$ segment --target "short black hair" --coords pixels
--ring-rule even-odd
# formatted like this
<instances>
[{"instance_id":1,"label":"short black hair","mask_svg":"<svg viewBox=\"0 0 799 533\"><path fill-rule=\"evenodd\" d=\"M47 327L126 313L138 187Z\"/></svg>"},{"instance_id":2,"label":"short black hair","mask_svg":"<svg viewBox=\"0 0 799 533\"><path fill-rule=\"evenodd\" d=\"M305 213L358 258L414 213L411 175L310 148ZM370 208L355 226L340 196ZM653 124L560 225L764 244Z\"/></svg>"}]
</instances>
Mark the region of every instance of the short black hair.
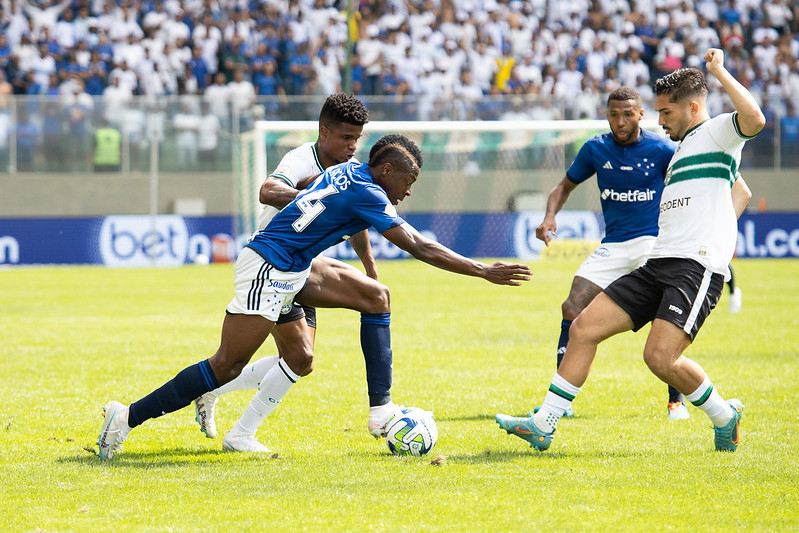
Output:
<instances>
[{"instance_id":1,"label":"short black hair","mask_svg":"<svg viewBox=\"0 0 799 533\"><path fill-rule=\"evenodd\" d=\"M616 89L611 92L608 97L608 104L612 101L624 101L633 100L640 107L642 107L642 99L638 91L630 87L623 86Z\"/></svg>"},{"instance_id":2,"label":"short black hair","mask_svg":"<svg viewBox=\"0 0 799 533\"><path fill-rule=\"evenodd\" d=\"M382 162L382 158L376 158L377 154L385 153L384 149L390 146L400 147L406 150L413 158L420 169L423 164L423 157L420 149L412 140L401 134L388 134L380 138L372 147L369 154L369 165L373 166Z\"/></svg>"},{"instance_id":3,"label":"short black hair","mask_svg":"<svg viewBox=\"0 0 799 533\"><path fill-rule=\"evenodd\" d=\"M348 124L356 126L364 126L368 121L368 111L362 102L353 95L344 93L337 93L327 97L320 112L319 119L319 125L327 127L329 129L334 129L342 124Z\"/></svg>"},{"instance_id":4,"label":"short black hair","mask_svg":"<svg viewBox=\"0 0 799 533\"><path fill-rule=\"evenodd\" d=\"M692 67L687 68L682 68L658 79L655 83L655 92L656 96L664 95L669 97L670 102L675 103L691 97L706 98L708 92L708 88L703 74L699 69Z\"/></svg>"}]
</instances>

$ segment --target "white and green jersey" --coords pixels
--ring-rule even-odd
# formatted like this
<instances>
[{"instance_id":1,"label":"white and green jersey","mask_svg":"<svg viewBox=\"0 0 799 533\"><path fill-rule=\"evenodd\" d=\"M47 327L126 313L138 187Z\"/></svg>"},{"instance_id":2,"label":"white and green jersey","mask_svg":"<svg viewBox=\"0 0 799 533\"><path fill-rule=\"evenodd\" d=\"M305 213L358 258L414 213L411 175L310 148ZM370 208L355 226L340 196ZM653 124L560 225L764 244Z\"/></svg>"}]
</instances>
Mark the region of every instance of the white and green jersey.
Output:
<instances>
[{"instance_id":1,"label":"white and green jersey","mask_svg":"<svg viewBox=\"0 0 799 533\"><path fill-rule=\"evenodd\" d=\"M322 173L324 169L319 158L315 142L308 142L291 150L284 155L277 167L266 179L274 178L282 180L293 188L304 178ZM265 204L258 219L258 230L262 230L280 210Z\"/></svg>"},{"instance_id":2,"label":"white and green jersey","mask_svg":"<svg viewBox=\"0 0 799 533\"><path fill-rule=\"evenodd\" d=\"M308 142L291 150L285 154L274 171L267 178L275 178L283 181L293 188L297 188L298 183L306 178L320 174L325 170L317 150L316 142ZM280 210L274 207L265 205L259 217L257 230L263 229ZM358 159L353 157L350 161L358 163Z\"/></svg>"},{"instance_id":3,"label":"white and green jersey","mask_svg":"<svg viewBox=\"0 0 799 533\"><path fill-rule=\"evenodd\" d=\"M733 256L737 239L737 223L731 195L731 188L737 178L742 149L745 141L750 138L742 134L738 125L737 113L727 113L708 120L688 131L677 148L667 170L660 204L659 221L659 232L651 253L651 257L677 257L694 259L711 271L728 277L728 266Z\"/></svg>"}]
</instances>

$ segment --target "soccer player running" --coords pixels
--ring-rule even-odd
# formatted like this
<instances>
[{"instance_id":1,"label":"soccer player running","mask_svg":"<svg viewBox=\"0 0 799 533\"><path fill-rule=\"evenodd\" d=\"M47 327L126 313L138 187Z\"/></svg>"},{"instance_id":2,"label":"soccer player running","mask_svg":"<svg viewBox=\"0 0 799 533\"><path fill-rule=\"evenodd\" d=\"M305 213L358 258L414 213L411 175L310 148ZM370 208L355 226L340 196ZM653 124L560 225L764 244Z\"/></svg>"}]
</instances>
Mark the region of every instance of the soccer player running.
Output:
<instances>
[{"instance_id":1,"label":"soccer player running","mask_svg":"<svg viewBox=\"0 0 799 533\"><path fill-rule=\"evenodd\" d=\"M495 419L501 428L527 441L539 451L546 450L551 444L557 424L586 381L599 343L618 333L638 329L652 321L643 356L648 367L658 378L680 390L690 402L708 415L714 427L715 450L735 451L740 441L739 426L744 405L737 399L724 400L700 365L682 355L719 299L737 240L736 219L746 204L738 190L746 186L737 178L742 146L765 126L765 117L753 97L724 67L722 50L710 48L704 56L708 72L717 78L729 96L736 111L710 118L706 104L708 89L701 71L694 68L680 69L657 80L655 107L659 114L659 123L671 139L681 141L668 168L660 205L659 232L648 261L643 266L613 282L588 305L572 324L567 349L538 413L526 418L498 414Z\"/></svg>"},{"instance_id":2,"label":"soccer player running","mask_svg":"<svg viewBox=\"0 0 799 533\"><path fill-rule=\"evenodd\" d=\"M143 398L127 406L116 401L108 402L98 443L99 458L110 460L134 428L149 420L189 405L193 400L235 378L272 331L283 307L291 303L310 275L312 260L324 250L369 227L374 227L387 239L419 260L455 273L479 277L500 285L518 285L530 279L531 271L527 265L499 262L490 265L466 258L423 236L398 215L394 206L410 194L423 163L420 149L403 135L371 155L368 164L346 163L328 168L309 188L303 191L245 246L236 261L234 278L235 294L227 309L222 328L220 345L214 355L182 370L174 378ZM311 366L313 360L312 339L304 316L286 324L282 340L289 349L262 379L258 391L233 430L235 439L246 449L266 451L254 436L260 423L281 402L292 386Z\"/></svg>"},{"instance_id":3,"label":"soccer player running","mask_svg":"<svg viewBox=\"0 0 799 533\"><path fill-rule=\"evenodd\" d=\"M562 181L554 187L548 198L545 217L536 230L536 236L548 246L557 229L556 217L576 187L596 174L605 226L605 235L597 249L584 261L575 274L568 297L562 304L562 320L557 352L557 364L559 368L569 340L569 330L573 321L588 304L615 279L643 265L648 256L658 232L658 211L667 167L675 149L675 144L662 136L641 129L639 124L644 115L640 93L629 87L620 87L609 94L607 104L607 118L611 131L592 138L583 145ZM669 385L668 416L672 419L687 419L689 415L679 391ZM563 415L567 417L574 415L571 406Z\"/></svg>"},{"instance_id":4,"label":"soccer player running","mask_svg":"<svg viewBox=\"0 0 799 533\"><path fill-rule=\"evenodd\" d=\"M321 256L312 260L309 278L295 299L294 305L278 318L273 334L280 356L287 350L281 334L284 326L303 314L310 329L312 346L315 338L316 322L316 307L353 309L361 313L361 345L364 356L370 408L367 430L377 439L384 435L386 424L397 409L391 399L393 357L390 340L390 292L387 286L377 281L377 267L372 254L367 229L350 237L349 241L364 265L366 275L356 268L341 261ZM328 167L352 160L364 126L368 121L368 112L362 102L352 95L337 93L326 98L319 115L317 141L306 143L288 152L259 188L259 200L265 206L258 220L258 230L263 229L299 192ZM215 408L219 397L229 392L257 388L262 378L278 360L277 355L262 358L247 366L237 378L195 400L195 419L206 437L216 437ZM229 438L226 444L235 445Z\"/></svg>"}]
</instances>

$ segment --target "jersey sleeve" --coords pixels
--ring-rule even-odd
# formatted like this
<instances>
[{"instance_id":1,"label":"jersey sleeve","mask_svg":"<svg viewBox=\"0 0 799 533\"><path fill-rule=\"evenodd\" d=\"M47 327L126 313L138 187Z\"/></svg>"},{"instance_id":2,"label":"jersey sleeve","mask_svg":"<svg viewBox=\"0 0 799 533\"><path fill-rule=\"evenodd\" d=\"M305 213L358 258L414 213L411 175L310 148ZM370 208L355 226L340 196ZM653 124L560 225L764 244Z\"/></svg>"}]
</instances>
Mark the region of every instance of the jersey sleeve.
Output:
<instances>
[{"instance_id":1,"label":"jersey sleeve","mask_svg":"<svg viewBox=\"0 0 799 533\"><path fill-rule=\"evenodd\" d=\"M738 112L720 114L709 121L708 129L713 139L724 149L729 151L747 140L753 138L745 136L741 133L737 122L738 116Z\"/></svg>"},{"instance_id":2,"label":"jersey sleeve","mask_svg":"<svg viewBox=\"0 0 799 533\"><path fill-rule=\"evenodd\" d=\"M296 188L298 183L303 179L313 175L319 174L320 171L316 165L313 156L307 146L303 145L286 153L274 171L269 174L269 178L273 178L280 179L293 188Z\"/></svg>"},{"instance_id":3,"label":"jersey sleeve","mask_svg":"<svg viewBox=\"0 0 799 533\"><path fill-rule=\"evenodd\" d=\"M373 186L365 187L358 193L356 208L357 215L380 233L406 222L397 214L396 208L392 205L383 191L378 186L374 185Z\"/></svg>"},{"instance_id":4,"label":"jersey sleeve","mask_svg":"<svg viewBox=\"0 0 799 533\"><path fill-rule=\"evenodd\" d=\"M571 181L577 184L584 182L596 173L595 166L593 160L593 151L591 147L591 141L587 141L580 149L574 161L569 168L567 172L567 178Z\"/></svg>"}]
</instances>

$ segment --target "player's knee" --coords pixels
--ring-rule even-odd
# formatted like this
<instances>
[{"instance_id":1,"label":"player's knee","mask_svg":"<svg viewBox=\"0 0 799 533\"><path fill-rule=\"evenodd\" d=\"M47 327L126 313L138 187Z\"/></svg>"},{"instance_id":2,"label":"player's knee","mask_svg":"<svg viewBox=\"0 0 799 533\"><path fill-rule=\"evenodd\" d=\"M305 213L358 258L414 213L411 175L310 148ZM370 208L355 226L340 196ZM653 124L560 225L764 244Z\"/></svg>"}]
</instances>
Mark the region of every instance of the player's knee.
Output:
<instances>
[{"instance_id":1,"label":"player's knee","mask_svg":"<svg viewBox=\"0 0 799 533\"><path fill-rule=\"evenodd\" d=\"M217 353L208 361L220 386L231 381L240 375L247 362L242 361L228 362Z\"/></svg>"},{"instance_id":2,"label":"player's knee","mask_svg":"<svg viewBox=\"0 0 799 533\"><path fill-rule=\"evenodd\" d=\"M298 375L303 376L310 374L312 370L314 356L311 347L300 347L284 355L283 357L286 363L292 371Z\"/></svg>"},{"instance_id":3,"label":"player's knee","mask_svg":"<svg viewBox=\"0 0 799 533\"><path fill-rule=\"evenodd\" d=\"M588 328L584 326L583 321L578 318L580 317L575 317L572 323L569 328L569 337L570 343L572 340L579 341L585 341L588 337Z\"/></svg>"},{"instance_id":4,"label":"player's knee","mask_svg":"<svg viewBox=\"0 0 799 533\"><path fill-rule=\"evenodd\" d=\"M305 371L298 375L302 376L300 377L305 377L311 374L313 370L313 360L311 360L311 362L309 366L307 367Z\"/></svg>"},{"instance_id":5,"label":"player's knee","mask_svg":"<svg viewBox=\"0 0 799 533\"><path fill-rule=\"evenodd\" d=\"M583 308L573 298L569 297L568 299L564 301L561 307L562 312L562 316L564 320L575 320L580 313Z\"/></svg>"},{"instance_id":6,"label":"player's knee","mask_svg":"<svg viewBox=\"0 0 799 533\"><path fill-rule=\"evenodd\" d=\"M371 314L390 313L390 289L385 285L378 282L374 283L365 299L364 308L360 310L362 313Z\"/></svg>"},{"instance_id":7,"label":"player's knee","mask_svg":"<svg viewBox=\"0 0 799 533\"><path fill-rule=\"evenodd\" d=\"M643 356L644 356L644 361L652 373L659 378L663 379L668 378L672 370L672 360L662 351L655 349L645 349Z\"/></svg>"}]
</instances>

